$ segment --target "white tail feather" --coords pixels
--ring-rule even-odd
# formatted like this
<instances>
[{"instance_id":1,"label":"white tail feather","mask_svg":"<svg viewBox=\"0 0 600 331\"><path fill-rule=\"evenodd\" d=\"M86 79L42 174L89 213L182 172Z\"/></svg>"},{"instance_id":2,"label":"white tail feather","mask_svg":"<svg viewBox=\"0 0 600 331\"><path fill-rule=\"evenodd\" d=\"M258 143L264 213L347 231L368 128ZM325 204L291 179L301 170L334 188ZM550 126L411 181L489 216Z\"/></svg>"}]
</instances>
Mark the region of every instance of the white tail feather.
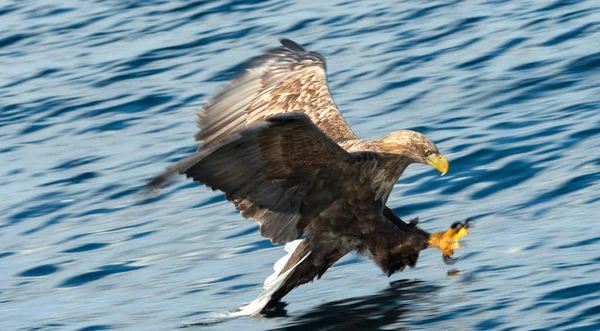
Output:
<instances>
[{"instance_id":1,"label":"white tail feather","mask_svg":"<svg viewBox=\"0 0 600 331\"><path fill-rule=\"evenodd\" d=\"M302 241L302 238L288 243L283 247L288 254L279 259L274 265L274 273L269 276L265 281L263 286L265 290L259 297L247 305L241 307L238 311L230 313L230 317L248 316L252 316L260 313L265 306L270 301L271 297L285 282L290 273L305 259L310 255L310 252L306 255L298 262L284 273L281 274L282 269L291 257L293 253Z\"/></svg>"}]
</instances>

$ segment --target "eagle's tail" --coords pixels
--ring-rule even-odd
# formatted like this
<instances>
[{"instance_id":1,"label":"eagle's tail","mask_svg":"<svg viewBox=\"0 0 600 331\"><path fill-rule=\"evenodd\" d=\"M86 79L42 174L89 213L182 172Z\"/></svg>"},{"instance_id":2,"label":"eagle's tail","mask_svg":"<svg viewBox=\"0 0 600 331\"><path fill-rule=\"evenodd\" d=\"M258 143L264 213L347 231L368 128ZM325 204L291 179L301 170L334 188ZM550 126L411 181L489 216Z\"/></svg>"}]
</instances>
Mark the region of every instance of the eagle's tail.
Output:
<instances>
[{"instance_id":1,"label":"eagle's tail","mask_svg":"<svg viewBox=\"0 0 600 331\"><path fill-rule=\"evenodd\" d=\"M259 314L272 300L274 294L280 290L285 285L287 280L292 272L310 255L310 251L307 252L299 258L297 262L282 273L285 267L296 250L300 245L304 239L299 239L294 241L287 243L284 248L287 254L278 260L274 265L274 273L267 278L264 283L264 292L256 299L247 305L243 306L237 311L230 314L231 317L246 316L251 316Z\"/></svg>"}]
</instances>

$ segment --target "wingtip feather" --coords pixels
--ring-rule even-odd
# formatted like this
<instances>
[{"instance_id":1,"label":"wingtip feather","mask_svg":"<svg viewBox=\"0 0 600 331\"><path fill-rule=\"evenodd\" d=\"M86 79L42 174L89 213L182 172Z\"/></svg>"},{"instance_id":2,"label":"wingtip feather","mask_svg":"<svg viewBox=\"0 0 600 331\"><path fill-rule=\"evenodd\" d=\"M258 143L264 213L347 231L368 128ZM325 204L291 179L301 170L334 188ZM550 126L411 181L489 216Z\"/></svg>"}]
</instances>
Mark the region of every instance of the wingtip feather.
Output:
<instances>
[{"instance_id":1,"label":"wingtip feather","mask_svg":"<svg viewBox=\"0 0 600 331\"><path fill-rule=\"evenodd\" d=\"M288 49L295 52L308 52L304 48L294 41L286 38L280 38L279 40L282 45Z\"/></svg>"}]
</instances>

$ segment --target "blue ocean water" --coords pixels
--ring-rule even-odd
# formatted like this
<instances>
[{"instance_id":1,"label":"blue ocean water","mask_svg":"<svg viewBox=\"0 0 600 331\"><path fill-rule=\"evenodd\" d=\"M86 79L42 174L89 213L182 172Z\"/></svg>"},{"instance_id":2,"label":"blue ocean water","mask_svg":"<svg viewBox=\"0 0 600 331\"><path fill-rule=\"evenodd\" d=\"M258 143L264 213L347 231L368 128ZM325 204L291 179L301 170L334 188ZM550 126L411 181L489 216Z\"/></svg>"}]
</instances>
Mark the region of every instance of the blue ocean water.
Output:
<instances>
[{"instance_id":1,"label":"blue ocean water","mask_svg":"<svg viewBox=\"0 0 600 331\"><path fill-rule=\"evenodd\" d=\"M600 2L594 0L426 1L182 1L138 0L114 1L0 1L0 324L0 330L170 330L187 323L202 323L211 330L434 330L600 330L600 130ZM424 251L416 268L387 278L368 260L348 255L320 280L301 287L286 297L288 315L269 319L241 318L210 324L213 312L232 310L256 297L283 249L259 237L255 223L242 219L222 195L180 178L152 198L143 194L143 185L172 162L194 152L195 112L205 98L223 87L244 60L278 44L277 38L288 37L327 57L330 86L336 102L355 132L362 138L374 138L404 127L430 135L450 161L450 172L442 178L428 167L412 165L400 180L388 203L403 219L420 215L424 229L439 230L456 221L475 216L477 221L458 262L459 275L449 276L438 251Z\"/></svg>"}]
</instances>

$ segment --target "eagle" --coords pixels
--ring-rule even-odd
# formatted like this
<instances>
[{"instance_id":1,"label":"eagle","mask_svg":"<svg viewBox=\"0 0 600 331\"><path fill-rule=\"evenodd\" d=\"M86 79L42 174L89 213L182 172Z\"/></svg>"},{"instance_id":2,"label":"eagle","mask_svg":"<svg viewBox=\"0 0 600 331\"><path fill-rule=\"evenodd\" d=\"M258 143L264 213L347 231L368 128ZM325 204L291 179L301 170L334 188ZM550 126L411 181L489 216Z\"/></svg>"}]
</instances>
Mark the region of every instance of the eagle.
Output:
<instances>
[{"instance_id":1,"label":"eagle","mask_svg":"<svg viewBox=\"0 0 600 331\"><path fill-rule=\"evenodd\" d=\"M455 223L445 231L430 233L419 227L417 219L405 223L386 204L393 187L410 164L417 163L429 165L445 175L450 164L433 142L423 134L409 130L399 130L373 140L361 140L352 131L336 106L327 85L325 58L321 54L307 50L292 40L280 39L282 47L270 49L263 54L248 61L244 69L230 82L229 86L209 100L197 114L197 124L200 130L195 136L196 141L202 141L194 154L174 164L150 181L149 186L155 189L176 174L184 175L214 190L222 191L244 218L253 219L259 224L260 234L275 244L284 243L289 254L275 265L275 274L265 282L265 292L242 312L252 314L270 311L294 288L320 277L337 261L350 252L366 253L388 276L407 267L415 267L420 251L429 248L439 248L447 262L452 262L454 250L461 247L460 239L468 234L469 221Z\"/></svg>"}]
</instances>

